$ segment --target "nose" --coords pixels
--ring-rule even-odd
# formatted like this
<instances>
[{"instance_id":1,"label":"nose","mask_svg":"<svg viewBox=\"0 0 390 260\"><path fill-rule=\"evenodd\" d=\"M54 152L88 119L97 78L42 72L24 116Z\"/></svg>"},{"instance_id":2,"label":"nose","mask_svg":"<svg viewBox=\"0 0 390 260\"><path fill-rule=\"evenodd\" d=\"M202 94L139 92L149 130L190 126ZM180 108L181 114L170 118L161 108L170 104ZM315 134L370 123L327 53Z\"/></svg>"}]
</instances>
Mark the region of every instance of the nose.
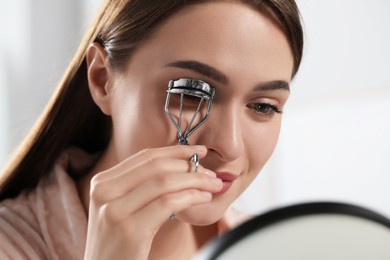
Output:
<instances>
[{"instance_id":1,"label":"nose","mask_svg":"<svg viewBox=\"0 0 390 260\"><path fill-rule=\"evenodd\" d=\"M223 161L227 162L236 160L242 155L245 149L244 141L242 133L242 125L240 122L240 116L232 106L227 111L226 107L220 107L214 106L208 120L199 130L198 128L199 134L196 143L205 145L208 149L216 154Z\"/></svg>"}]
</instances>

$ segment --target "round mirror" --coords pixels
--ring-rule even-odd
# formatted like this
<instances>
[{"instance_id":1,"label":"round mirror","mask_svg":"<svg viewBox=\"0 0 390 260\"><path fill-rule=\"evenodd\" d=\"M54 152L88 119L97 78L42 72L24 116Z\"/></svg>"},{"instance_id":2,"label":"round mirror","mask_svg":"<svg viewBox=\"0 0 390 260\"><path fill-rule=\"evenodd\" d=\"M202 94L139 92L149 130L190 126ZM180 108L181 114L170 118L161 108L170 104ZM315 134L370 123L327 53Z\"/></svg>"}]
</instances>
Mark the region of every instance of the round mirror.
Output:
<instances>
[{"instance_id":1,"label":"round mirror","mask_svg":"<svg viewBox=\"0 0 390 260\"><path fill-rule=\"evenodd\" d=\"M247 260L254 259L281 260L328 260L332 259L355 260L390 260L390 220L383 216L366 208L348 204L329 202L316 202L295 205L277 209L258 216L246 222L206 245L196 256L195 260L216 259L231 260L243 259Z\"/></svg>"}]
</instances>

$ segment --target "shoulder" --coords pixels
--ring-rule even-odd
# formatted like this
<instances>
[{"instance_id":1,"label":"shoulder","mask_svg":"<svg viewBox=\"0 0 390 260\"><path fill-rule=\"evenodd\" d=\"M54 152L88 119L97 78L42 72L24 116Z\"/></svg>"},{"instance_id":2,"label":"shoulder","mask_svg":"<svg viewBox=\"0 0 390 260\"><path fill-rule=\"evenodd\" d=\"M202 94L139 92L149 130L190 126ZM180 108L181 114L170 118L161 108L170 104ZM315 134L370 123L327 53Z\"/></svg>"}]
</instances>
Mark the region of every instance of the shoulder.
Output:
<instances>
[{"instance_id":1,"label":"shoulder","mask_svg":"<svg viewBox=\"0 0 390 260\"><path fill-rule=\"evenodd\" d=\"M31 207L28 197L23 194L14 199L10 199L0 202L0 240L2 241L0 244L0 259L48 259L48 252L46 249L45 243L40 233L40 227Z\"/></svg>"},{"instance_id":2,"label":"shoulder","mask_svg":"<svg viewBox=\"0 0 390 260\"><path fill-rule=\"evenodd\" d=\"M89 166L91 158L79 151L74 149L64 151L55 164L51 172L39 181L38 185L33 190L22 192L18 197L0 202L0 259L81 259L84 253L87 230L87 218L86 213L80 200L75 182L69 175L69 170L76 174L84 168Z\"/></svg>"}]
</instances>

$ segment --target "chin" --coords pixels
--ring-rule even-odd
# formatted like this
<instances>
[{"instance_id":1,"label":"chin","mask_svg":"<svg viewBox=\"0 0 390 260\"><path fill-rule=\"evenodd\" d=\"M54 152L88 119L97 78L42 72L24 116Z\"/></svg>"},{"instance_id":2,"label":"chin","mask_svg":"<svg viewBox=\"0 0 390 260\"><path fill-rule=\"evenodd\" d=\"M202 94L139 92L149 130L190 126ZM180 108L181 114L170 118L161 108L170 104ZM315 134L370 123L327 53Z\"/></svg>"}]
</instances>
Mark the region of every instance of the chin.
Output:
<instances>
[{"instance_id":1,"label":"chin","mask_svg":"<svg viewBox=\"0 0 390 260\"><path fill-rule=\"evenodd\" d=\"M211 205L201 205L195 206L180 212L177 216L177 218L192 225L199 226L205 226L213 224L220 220L222 218L225 211L216 207L212 207Z\"/></svg>"}]
</instances>

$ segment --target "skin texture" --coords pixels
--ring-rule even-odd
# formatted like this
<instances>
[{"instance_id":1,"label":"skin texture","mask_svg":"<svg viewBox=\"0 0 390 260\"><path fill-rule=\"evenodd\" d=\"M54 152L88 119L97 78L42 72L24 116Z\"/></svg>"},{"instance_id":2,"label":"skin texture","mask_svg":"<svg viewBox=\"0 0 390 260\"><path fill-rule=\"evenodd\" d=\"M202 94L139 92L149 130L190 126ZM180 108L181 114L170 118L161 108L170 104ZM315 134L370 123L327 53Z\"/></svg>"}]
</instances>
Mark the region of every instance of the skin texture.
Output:
<instances>
[{"instance_id":1,"label":"skin texture","mask_svg":"<svg viewBox=\"0 0 390 260\"><path fill-rule=\"evenodd\" d=\"M87 177L77 184L89 215L87 246L85 259L122 259L130 256L134 259L189 259L202 244L216 234L215 222L219 220L230 205L248 186L258 174L273 152L279 135L282 114L273 112L268 103L282 111L289 94L287 87L291 80L293 61L291 50L284 34L273 20L241 3L220 2L204 5L191 6L178 12L166 21L153 37L138 49L131 58L125 72L113 72L106 64L104 51L100 45L94 43L89 49L87 55L89 83L92 97L103 113L112 117L113 133L109 146L96 166ZM201 146L177 146L177 132L164 113L164 105L168 80L185 77L194 78L205 81L217 89L209 120L189 138L189 143ZM209 66L219 71L224 77L212 77L210 73L178 65L176 61L195 61ZM222 181L215 177L215 172L228 172L238 177L227 192L221 195L213 194L222 189ZM199 174L190 174L192 166L188 160L196 151L200 157ZM178 212L175 220L168 220L171 212ZM262 103L258 112L253 108ZM188 122L188 116L184 114L184 123ZM268 84L276 81L280 83Z\"/></svg>"}]
</instances>

